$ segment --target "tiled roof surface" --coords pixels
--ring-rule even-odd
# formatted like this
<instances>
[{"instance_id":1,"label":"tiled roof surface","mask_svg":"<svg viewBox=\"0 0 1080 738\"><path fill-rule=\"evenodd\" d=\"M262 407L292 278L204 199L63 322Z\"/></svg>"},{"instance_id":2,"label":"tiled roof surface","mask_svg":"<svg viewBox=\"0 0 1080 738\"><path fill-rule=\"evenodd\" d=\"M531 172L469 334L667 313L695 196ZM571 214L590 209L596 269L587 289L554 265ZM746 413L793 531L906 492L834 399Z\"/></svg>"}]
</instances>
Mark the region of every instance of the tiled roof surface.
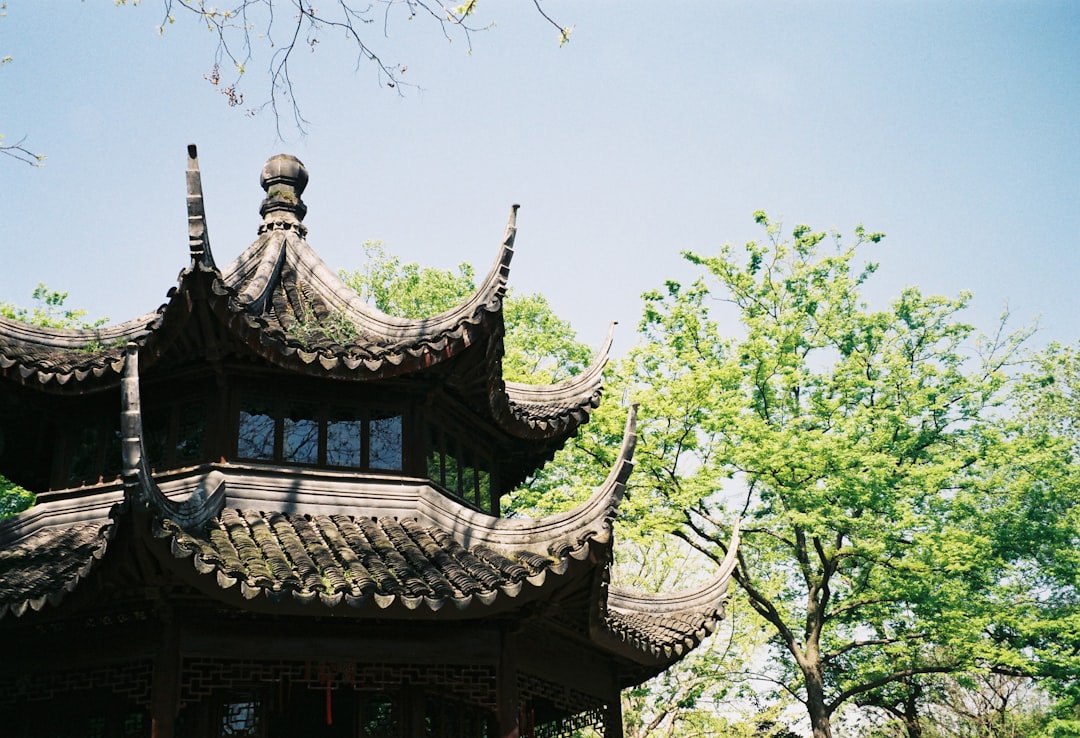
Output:
<instances>
[{"instance_id":1,"label":"tiled roof surface","mask_svg":"<svg viewBox=\"0 0 1080 738\"><path fill-rule=\"evenodd\" d=\"M150 326L158 316L153 312L125 323L94 330L62 330L39 327L0 317L0 372L25 383L64 385L78 383L90 378L109 376L115 379L122 373L124 346L129 340L137 340L150 333Z\"/></svg>"},{"instance_id":2,"label":"tiled roof surface","mask_svg":"<svg viewBox=\"0 0 1080 738\"><path fill-rule=\"evenodd\" d=\"M680 615L660 614L641 612L620 612L609 610L605 622L609 631L624 643L663 659L676 658L697 646L713 631L723 614L722 610Z\"/></svg>"},{"instance_id":3,"label":"tiled roof surface","mask_svg":"<svg viewBox=\"0 0 1080 738\"><path fill-rule=\"evenodd\" d=\"M47 602L56 603L88 575L96 561L103 556L113 529L111 519L39 529L10 548L0 548L0 618L9 612L17 616L23 614L28 608L38 610Z\"/></svg>"},{"instance_id":4,"label":"tiled roof surface","mask_svg":"<svg viewBox=\"0 0 1080 738\"><path fill-rule=\"evenodd\" d=\"M245 597L252 598L262 594L276 602L288 597L304 603L318 601L331 606L344 602L357 607L372 602L384 609L399 599L410 610L422 604L434 611L449 603L465 609L474 599L487 605L499 595L516 596L525 583L539 584L555 562L549 557L521 551L511 559L484 546L465 547L438 526L424 526L411 520L357 518L344 515L306 515L225 508L220 516L198 532L186 532L166 519L157 535L171 537L174 556L192 557L195 568L203 574L216 573L218 584L226 589L239 584Z\"/></svg>"},{"instance_id":5,"label":"tiled roof surface","mask_svg":"<svg viewBox=\"0 0 1080 738\"><path fill-rule=\"evenodd\" d=\"M244 319L241 324L262 334L267 358L322 372L382 375L395 374L442 361L478 340L500 312L512 250L512 228L493 271L470 299L446 313L423 320L398 319L384 314L368 305L321 261L304 239L302 228L274 228L266 231L221 273L220 284L228 296L228 312Z\"/></svg>"}]
</instances>

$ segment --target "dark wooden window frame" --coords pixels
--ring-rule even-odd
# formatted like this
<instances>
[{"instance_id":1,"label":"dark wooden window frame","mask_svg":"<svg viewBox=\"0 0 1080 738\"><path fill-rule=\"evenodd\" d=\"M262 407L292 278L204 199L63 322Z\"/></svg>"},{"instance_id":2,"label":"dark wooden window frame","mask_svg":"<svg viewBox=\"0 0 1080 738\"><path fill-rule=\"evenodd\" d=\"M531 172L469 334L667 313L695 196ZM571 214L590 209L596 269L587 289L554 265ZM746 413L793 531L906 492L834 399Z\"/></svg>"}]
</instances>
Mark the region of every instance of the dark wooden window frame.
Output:
<instances>
[{"instance_id":1,"label":"dark wooden window frame","mask_svg":"<svg viewBox=\"0 0 1080 738\"><path fill-rule=\"evenodd\" d=\"M320 396L272 394L268 391L246 390L237 393L231 424L232 430L230 448L232 458L243 462L280 464L376 473L399 474L407 467L409 428L409 414L404 406L387 403L371 403L360 400L334 400ZM240 442L243 421L241 415L245 408L257 403L263 404L269 408L268 416L273 418L273 452L268 454L247 456L241 455ZM311 408L310 419L317 424L317 452L313 461L291 459L287 457L285 446L285 426L289 410L295 407ZM351 420L361 421L360 454L359 465L331 464L328 460L329 423L334 422L347 422ZM394 418L399 420L399 463L395 466L373 466L371 455L372 426L376 421ZM334 418L343 413L347 418Z\"/></svg>"},{"instance_id":2,"label":"dark wooden window frame","mask_svg":"<svg viewBox=\"0 0 1080 738\"><path fill-rule=\"evenodd\" d=\"M449 495L468 504L485 513L498 515L497 507L499 496L497 466L493 455L482 450L479 444L469 443L468 435L459 429L435 419L429 419L425 424L425 473L428 479ZM482 488L486 477L486 491Z\"/></svg>"}]
</instances>

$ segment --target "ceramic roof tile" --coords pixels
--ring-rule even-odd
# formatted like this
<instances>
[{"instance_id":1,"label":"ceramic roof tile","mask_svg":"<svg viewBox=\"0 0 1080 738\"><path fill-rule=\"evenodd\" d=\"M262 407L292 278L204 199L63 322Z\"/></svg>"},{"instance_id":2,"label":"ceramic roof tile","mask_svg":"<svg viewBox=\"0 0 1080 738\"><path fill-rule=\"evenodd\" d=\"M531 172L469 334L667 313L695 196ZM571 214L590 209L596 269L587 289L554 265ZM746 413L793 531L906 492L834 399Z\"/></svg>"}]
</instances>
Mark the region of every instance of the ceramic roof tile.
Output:
<instances>
[{"instance_id":1,"label":"ceramic roof tile","mask_svg":"<svg viewBox=\"0 0 1080 738\"><path fill-rule=\"evenodd\" d=\"M514 593L522 582L552 566L555 560L533 553L511 558L481 546L465 547L444 529L410 520L356 518L344 515L306 515L227 508L200 530L186 531L167 519L163 521L158 535L171 538L176 557L191 557L199 573L220 573L218 581L228 588L240 581L248 595L290 593L302 601L338 595L357 606L373 597L383 608L398 598L411 601L421 598L435 610L447 602L466 603L475 594L486 600L499 592Z\"/></svg>"},{"instance_id":2,"label":"ceramic roof tile","mask_svg":"<svg viewBox=\"0 0 1080 738\"><path fill-rule=\"evenodd\" d=\"M78 582L88 574L96 561L103 555L113 528L110 520L41 528L8 548L0 549L0 617L10 612L17 616L23 614L28 608L38 610L48 601L57 602L65 593L74 589Z\"/></svg>"}]
</instances>

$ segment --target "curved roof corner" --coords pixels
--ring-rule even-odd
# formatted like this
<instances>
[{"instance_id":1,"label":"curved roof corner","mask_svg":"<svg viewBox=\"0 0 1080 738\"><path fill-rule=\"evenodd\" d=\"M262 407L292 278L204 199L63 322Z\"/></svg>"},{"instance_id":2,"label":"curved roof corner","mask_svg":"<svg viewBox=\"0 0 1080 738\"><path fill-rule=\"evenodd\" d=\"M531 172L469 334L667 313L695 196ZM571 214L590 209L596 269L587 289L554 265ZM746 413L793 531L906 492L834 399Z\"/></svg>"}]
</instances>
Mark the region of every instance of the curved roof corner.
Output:
<instances>
[{"instance_id":1,"label":"curved roof corner","mask_svg":"<svg viewBox=\"0 0 1080 738\"><path fill-rule=\"evenodd\" d=\"M595 637L610 644L639 663L665 668L699 645L717 626L724 616L730 582L736 566L740 532L736 522L724 559L712 579L699 588L676 593L652 594L640 593L615 587L609 587L606 601L592 627Z\"/></svg>"},{"instance_id":2,"label":"curved roof corner","mask_svg":"<svg viewBox=\"0 0 1080 738\"><path fill-rule=\"evenodd\" d=\"M602 346L590 365L578 375L551 385L537 385L504 381L497 376L489 393L493 414L503 429L515 436L527 438L546 438L558 435L568 435L587 421L592 410L599 406L603 388L603 371L608 363L616 323L612 323Z\"/></svg>"}]
</instances>

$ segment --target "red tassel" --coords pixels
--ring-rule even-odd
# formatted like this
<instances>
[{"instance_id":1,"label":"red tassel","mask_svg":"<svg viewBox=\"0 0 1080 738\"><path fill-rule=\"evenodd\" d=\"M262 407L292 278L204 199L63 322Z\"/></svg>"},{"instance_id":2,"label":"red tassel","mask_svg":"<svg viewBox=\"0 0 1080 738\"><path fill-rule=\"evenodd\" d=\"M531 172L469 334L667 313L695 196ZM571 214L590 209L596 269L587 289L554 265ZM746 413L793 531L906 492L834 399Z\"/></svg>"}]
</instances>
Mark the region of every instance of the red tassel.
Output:
<instances>
[{"instance_id":1,"label":"red tassel","mask_svg":"<svg viewBox=\"0 0 1080 738\"><path fill-rule=\"evenodd\" d=\"M332 701L331 680L327 677L326 688L326 723L328 726L333 724L332 709Z\"/></svg>"}]
</instances>

